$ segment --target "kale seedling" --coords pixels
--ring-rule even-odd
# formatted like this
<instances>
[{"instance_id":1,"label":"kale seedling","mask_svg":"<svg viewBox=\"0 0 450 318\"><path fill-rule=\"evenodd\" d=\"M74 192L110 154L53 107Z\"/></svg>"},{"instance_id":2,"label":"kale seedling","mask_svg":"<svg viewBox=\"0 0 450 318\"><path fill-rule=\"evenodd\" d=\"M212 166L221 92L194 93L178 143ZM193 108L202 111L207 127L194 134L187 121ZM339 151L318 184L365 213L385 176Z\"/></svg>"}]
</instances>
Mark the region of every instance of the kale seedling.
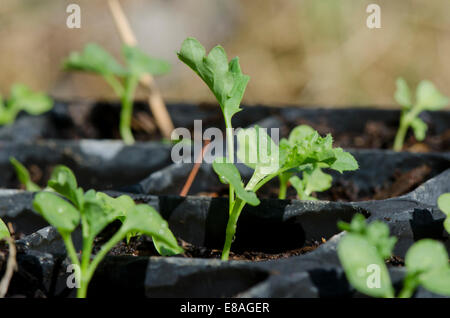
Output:
<instances>
[{"instance_id":1,"label":"kale seedling","mask_svg":"<svg viewBox=\"0 0 450 318\"><path fill-rule=\"evenodd\" d=\"M395 237L389 237L389 229L387 225L379 221L372 222L370 225L366 224L364 216L356 214L350 224L339 221L338 227L348 232L339 242L337 251L341 263L345 271L347 279L355 289L364 294L374 297L394 298L394 290L385 261L391 254L397 240ZM422 239L411 246L406 255L405 262L407 273L403 283L403 288L397 296L401 298L411 297L416 289L420 285L432 292L445 295L450 295L450 266L448 260L448 255L442 243L429 239Z\"/></svg>"},{"instance_id":2,"label":"kale seedling","mask_svg":"<svg viewBox=\"0 0 450 318\"><path fill-rule=\"evenodd\" d=\"M442 194L438 199L438 206L441 211L446 215L446 218L444 222L444 227L449 234L450 232L450 193L444 193L446 194Z\"/></svg>"},{"instance_id":3,"label":"kale seedling","mask_svg":"<svg viewBox=\"0 0 450 318\"><path fill-rule=\"evenodd\" d=\"M125 45L122 50L122 54L126 63L125 66L120 65L111 55L98 45L94 44L87 44L82 52L72 52L64 63L65 69L72 70L77 70L94 73L99 75L111 86L115 93L121 100L122 107L121 111L119 128L121 137L126 144L134 144L134 138L131 129L131 123L133 108L133 102L135 91L138 85L140 77L145 74L159 75L167 73L170 69L170 65L164 60L152 58L136 47Z\"/></svg>"},{"instance_id":4,"label":"kale seedling","mask_svg":"<svg viewBox=\"0 0 450 318\"><path fill-rule=\"evenodd\" d=\"M434 111L442 109L449 104L449 99L438 91L432 82L425 80L420 82L416 90L415 104L413 101L412 95L407 83L403 78L399 78L396 83L397 87L394 97L397 103L401 105L402 109L399 126L395 139L393 149L396 151L402 151L403 146L407 131L411 127L417 140L421 141L425 139L427 128L428 128L425 122L419 118L420 113L424 111Z\"/></svg>"},{"instance_id":5,"label":"kale seedling","mask_svg":"<svg viewBox=\"0 0 450 318\"><path fill-rule=\"evenodd\" d=\"M69 258L76 267L77 281L79 285L77 292L77 297L86 297L88 285L98 265L101 261L114 246L129 235L138 233L151 236L156 248L161 255L172 255L180 253L184 250L179 247L175 238L169 229L166 221L150 206L143 204L136 205L130 196L123 195L117 198L113 198L103 193L92 190L85 192L78 186L75 177L70 169L64 166L58 166L54 170L47 186L58 194L45 191L37 193L34 199L33 204L34 209L38 212L52 225L58 230L65 244ZM122 224L118 231L103 245L98 253L92 258L91 256L96 236L101 233L104 228L115 220L120 220ZM70 234L81 224L83 242L82 246L81 261L78 257Z\"/></svg>"},{"instance_id":6,"label":"kale seedling","mask_svg":"<svg viewBox=\"0 0 450 318\"><path fill-rule=\"evenodd\" d=\"M232 117L241 110L240 105L249 79L247 75L242 74L238 58L234 58L229 62L226 54L222 46L215 46L207 56L205 48L195 38L188 38L183 42L182 47L178 55L180 59L198 74L211 90L219 103L225 120L228 158L216 158L213 164L213 168L222 182L229 185L229 216L224 247L222 253L222 260L228 260L231 246L236 230L238 219L242 210L247 203L254 206L260 203L255 192L261 187L275 177L287 172L309 169L315 167L329 168L341 171L358 169L358 165L354 158L340 148L333 148L331 135L323 138L315 131L301 138L294 138L300 131L295 131L290 139L282 139L278 147L264 129L256 127L238 130L237 137L239 145L237 156L241 162L255 170L248 183L244 186L239 172L234 164L234 136L231 121Z\"/></svg>"},{"instance_id":7,"label":"kale seedling","mask_svg":"<svg viewBox=\"0 0 450 318\"><path fill-rule=\"evenodd\" d=\"M39 115L48 111L53 107L53 102L51 98L44 94L31 91L28 87L22 84L15 84L11 89L10 96L6 103L5 103L0 95L0 125L4 125L13 123L20 111L24 111L32 115Z\"/></svg>"}]
</instances>

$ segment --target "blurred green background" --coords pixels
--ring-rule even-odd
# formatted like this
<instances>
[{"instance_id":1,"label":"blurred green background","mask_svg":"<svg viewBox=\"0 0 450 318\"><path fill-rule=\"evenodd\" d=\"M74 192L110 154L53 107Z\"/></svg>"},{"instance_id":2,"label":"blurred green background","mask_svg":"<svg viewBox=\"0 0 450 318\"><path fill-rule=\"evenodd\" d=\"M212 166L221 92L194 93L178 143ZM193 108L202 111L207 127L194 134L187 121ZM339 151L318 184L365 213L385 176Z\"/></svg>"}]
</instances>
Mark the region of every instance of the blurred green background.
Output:
<instances>
[{"instance_id":1,"label":"blurred green background","mask_svg":"<svg viewBox=\"0 0 450 318\"><path fill-rule=\"evenodd\" d=\"M295 104L302 105L343 106L348 105L359 106L395 107L393 97L396 76L403 76L414 86L420 79L431 79L445 94L450 95L450 1L445 0L233 0L121 0L142 48L149 54L170 60L173 66L172 74L156 79L164 96L168 101L213 101L212 95L194 74L176 59L176 53L185 37L194 35L209 49L220 42L231 56L240 55L243 71L252 77L244 101L248 104L258 103L276 105ZM0 92L6 96L12 83L22 82L36 89L44 90L59 98L87 97L92 98L114 98L113 93L99 77L61 72L61 60L73 50L80 50L87 42L98 42L119 57L121 43L105 0L0 0ZM82 29L67 29L66 24L66 6L74 2L81 6ZM366 28L366 6L374 2L381 6L382 29L371 29Z\"/></svg>"}]
</instances>

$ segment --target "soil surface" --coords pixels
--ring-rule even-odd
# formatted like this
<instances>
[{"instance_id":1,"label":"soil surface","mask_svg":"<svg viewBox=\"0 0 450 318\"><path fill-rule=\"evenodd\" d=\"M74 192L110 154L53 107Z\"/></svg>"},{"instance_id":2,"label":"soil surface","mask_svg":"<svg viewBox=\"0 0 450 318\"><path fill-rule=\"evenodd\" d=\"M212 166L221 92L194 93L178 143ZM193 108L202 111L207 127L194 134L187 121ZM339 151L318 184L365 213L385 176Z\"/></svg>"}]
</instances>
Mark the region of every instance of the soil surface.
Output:
<instances>
[{"instance_id":1,"label":"soil surface","mask_svg":"<svg viewBox=\"0 0 450 318\"><path fill-rule=\"evenodd\" d=\"M392 176L386 184L373 188L370 194L363 194L358 187L353 182L344 180L338 181L328 191L312 194L320 200L344 202L351 202L386 199L401 196L413 190L427 180L427 178L431 172L431 168L426 164L405 172L394 171ZM278 184L276 180L262 187L258 192L258 197L263 198L278 198ZM217 192L203 192L194 194L200 196L219 197L228 195L228 190L225 186ZM297 195L293 187L288 187L286 199L296 199Z\"/></svg>"},{"instance_id":2,"label":"soil surface","mask_svg":"<svg viewBox=\"0 0 450 318\"><path fill-rule=\"evenodd\" d=\"M280 253L267 253L259 251L243 250L234 249L230 253L229 260L260 261L272 260L305 254L314 250L322 244L326 242L322 237L322 241L307 242L304 246L293 249L289 249ZM160 256L156 250L150 237L145 236L133 237L128 244L124 240L118 244L110 251L108 255L156 256ZM191 244L178 238L178 244L186 251L183 253L174 257L220 259L221 255L221 250L217 249L197 246ZM106 228L99 237L95 240L94 253L98 252L102 246L107 240L118 228L119 224L114 224Z\"/></svg>"},{"instance_id":3,"label":"soil surface","mask_svg":"<svg viewBox=\"0 0 450 318\"><path fill-rule=\"evenodd\" d=\"M297 125L304 124L309 125L318 131L321 135L332 134L334 139L334 145L339 147L346 148L362 149L366 148L387 149L392 149L397 130L397 127L390 126L381 121L368 121L365 125L363 133L350 132L342 133L335 133L333 128L325 124L316 124L303 120L298 120ZM414 152L441 152L450 150L450 128L441 134L435 134L431 128L428 132L425 140L420 142L416 140L410 128L405 141L403 150ZM283 130L287 131L295 127L290 127Z\"/></svg>"}]
</instances>

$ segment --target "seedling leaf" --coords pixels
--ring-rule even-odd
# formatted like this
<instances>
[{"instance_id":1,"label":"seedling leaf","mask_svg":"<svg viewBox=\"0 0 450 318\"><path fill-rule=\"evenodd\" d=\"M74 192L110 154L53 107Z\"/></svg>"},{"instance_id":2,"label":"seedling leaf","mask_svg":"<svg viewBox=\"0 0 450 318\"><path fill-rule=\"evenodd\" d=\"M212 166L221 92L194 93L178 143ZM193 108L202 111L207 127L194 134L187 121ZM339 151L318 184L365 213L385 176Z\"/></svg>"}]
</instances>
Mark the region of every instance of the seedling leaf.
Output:
<instances>
[{"instance_id":1,"label":"seedling leaf","mask_svg":"<svg viewBox=\"0 0 450 318\"><path fill-rule=\"evenodd\" d=\"M8 228L6 224L0 219L0 240L4 239L5 238L10 237L10 233Z\"/></svg>"},{"instance_id":2,"label":"seedling leaf","mask_svg":"<svg viewBox=\"0 0 450 318\"><path fill-rule=\"evenodd\" d=\"M394 97L397 103L406 108L410 108L413 105L411 92L406 81L402 78L398 78L396 82L397 88Z\"/></svg>"},{"instance_id":3,"label":"seedling leaf","mask_svg":"<svg viewBox=\"0 0 450 318\"><path fill-rule=\"evenodd\" d=\"M73 232L78 225L80 221L80 214L78 210L72 205L70 203L59 197L55 194L47 192L39 192L35 197L33 204L34 209L39 213L46 219L48 223L54 226L61 232L65 233L69 233Z\"/></svg>"},{"instance_id":4,"label":"seedling leaf","mask_svg":"<svg viewBox=\"0 0 450 318\"><path fill-rule=\"evenodd\" d=\"M394 292L389 275L389 273L383 260L378 254L377 250L369 241L359 234L348 233L340 241L337 249L339 258L341 263L344 268L347 278L353 287L362 293L374 297L379 297L390 298L394 296Z\"/></svg>"},{"instance_id":5,"label":"seedling leaf","mask_svg":"<svg viewBox=\"0 0 450 318\"><path fill-rule=\"evenodd\" d=\"M417 117L411 121L411 126L413 129L414 134L416 139L419 141L425 140L426 132L428 128L427 124L421 119Z\"/></svg>"},{"instance_id":6,"label":"seedling leaf","mask_svg":"<svg viewBox=\"0 0 450 318\"><path fill-rule=\"evenodd\" d=\"M183 248L179 247L175 238L169 228L167 223L156 210L149 206L144 204L136 205L136 207L128 213L120 230L124 233L134 232L138 232L149 236L161 243L159 246L164 246L164 253L171 253L170 255L178 254L183 252Z\"/></svg>"},{"instance_id":7,"label":"seedling leaf","mask_svg":"<svg viewBox=\"0 0 450 318\"><path fill-rule=\"evenodd\" d=\"M417 94L416 101L420 108L424 110L430 110L432 111L439 110L445 107L449 104L449 99L445 96L439 92L432 82L426 80L420 82L417 89Z\"/></svg>"},{"instance_id":8,"label":"seedling leaf","mask_svg":"<svg viewBox=\"0 0 450 318\"><path fill-rule=\"evenodd\" d=\"M126 74L126 70L117 62L115 58L111 56L108 52L98 45L93 43L91 43L86 45L84 49L81 53L77 52L72 52L69 57L65 60L64 65L65 69L84 71L96 73L102 75L109 75L113 74L119 76L123 76Z\"/></svg>"},{"instance_id":9,"label":"seedling leaf","mask_svg":"<svg viewBox=\"0 0 450 318\"><path fill-rule=\"evenodd\" d=\"M227 126L231 123L232 116L241 110L240 105L246 86L250 78L246 75L242 74L238 59L234 58L228 64L228 59L224 49L220 46L214 47L206 57L206 49L201 45L199 41L194 38L187 38L183 43L178 56L180 60L190 67L193 71L197 73L214 94L221 107Z\"/></svg>"},{"instance_id":10,"label":"seedling leaf","mask_svg":"<svg viewBox=\"0 0 450 318\"><path fill-rule=\"evenodd\" d=\"M83 205L83 191L80 187L79 189L77 183L75 176L71 170L68 167L61 165L55 167L48 182L48 186L53 189L58 193L64 196L72 202L76 206L81 209Z\"/></svg>"},{"instance_id":11,"label":"seedling leaf","mask_svg":"<svg viewBox=\"0 0 450 318\"><path fill-rule=\"evenodd\" d=\"M161 75L170 72L170 65L167 61L159 59L154 58L149 56L136 46L129 46L125 45L123 48L123 54L128 66L128 72L136 76L140 77L142 74L147 73L154 75Z\"/></svg>"},{"instance_id":12,"label":"seedling leaf","mask_svg":"<svg viewBox=\"0 0 450 318\"><path fill-rule=\"evenodd\" d=\"M213 168L219 178L223 183L232 185L234 188L237 196L245 202L256 207L260 202L255 193L244 189L239 171L233 164L226 162L225 158L217 158L213 163Z\"/></svg>"},{"instance_id":13,"label":"seedling leaf","mask_svg":"<svg viewBox=\"0 0 450 318\"><path fill-rule=\"evenodd\" d=\"M16 172L18 178L21 183L25 186L26 190L34 192L39 191L41 190L39 186L32 181L29 173L26 167L24 166L17 160L13 157L10 157L10 162L13 166Z\"/></svg>"}]
</instances>

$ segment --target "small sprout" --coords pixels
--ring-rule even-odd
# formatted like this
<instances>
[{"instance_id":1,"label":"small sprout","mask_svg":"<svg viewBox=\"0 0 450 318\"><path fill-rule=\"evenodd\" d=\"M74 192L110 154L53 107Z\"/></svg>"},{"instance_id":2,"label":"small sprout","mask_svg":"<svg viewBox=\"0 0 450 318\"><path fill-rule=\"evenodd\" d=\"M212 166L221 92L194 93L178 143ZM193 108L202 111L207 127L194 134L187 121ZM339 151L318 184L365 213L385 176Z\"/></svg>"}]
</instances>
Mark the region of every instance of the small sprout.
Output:
<instances>
[{"instance_id":1,"label":"small sprout","mask_svg":"<svg viewBox=\"0 0 450 318\"><path fill-rule=\"evenodd\" d=\"M144 204L136 205L130 197L125 195L115 198L110 197L103 193L92 190L85 192L78 186L74 175L70 169L64 166L58 166L53 172L47 186L58 194L45 191L37 193L33 202L34 209L39 213L52 225L58 230L66 246L67 252L73 264L79 267L78 279L80 286L77 292L77 297L86 297L88 285L98 265L111 249L122 240L138 233L150 236L159 252L164 255L173 255L184 252L182 248L178 246L177 242L166 222L154 208ZM116 220L120 220L123 224L119 229L101 248L95 256L91 256L96 236L100 234L105 227ZM70 234L81 224L83 236L83 246L80 260L77 254Z\"/></svg>"},{"instance_id":2,"label":"small sprout","mask_svg":"<svg viewBox=\"0 0 450 318\"><path fill-rule=\"evenodd\" d=\"M364 294L374 297L394 298L394 291L385 262L391 255L397 239L389 236L389 229L387 225L379 221L375 221L370 224L366 223L364 216L357 214L353 218L350 224L343 222L338 223L339 228L348 232L339 242L337 251L338 256L346 274L347 279L355 289ZM423 239L411 246L406 255L405 264L407 273L403 283L403 288L398 296L402 298L411 297L416 289L420 285L433 292L444 295L450 295L450 267L446 250L442 243L428 239Z\"/></svg>"},{"instance_id":3,"label":"small sprout","mask_svg":"<svg viewBox=\"0 0 450 318\"><path fill-rule=\"evenodd\" d=\"M417 140L421 141L425 139L427 128L428 128L425 122L419 118L420 113L424 111L436 111L445 108L449 103L449 99L437 90L437 89L432 82L425 80L420 82L417 88L415 102L413 100L411 92L406 81L402 78L397 78L397 89L394 97L396 102L402 106L402 111L399 126L395 139L393 148L396 152L402 150L407 131L411 127Z\"/></svg>"},{"instance_id":4,"label":"small sprout","mask_svg":"<svg viewBox=\"0 0 450 318\"><path fill-rule=\"evenodd\" d=\"M14 122L18 114L22 111L34 116L42 114L52 109L53 105L52 99L43 93L37 93L30 90L26 85L20 84L15 84L11 89L10 97L5 104L1 96L0 97L0 125L6 125Z\"/></svg>"},{"instance_id":5,"label":"small sprout","mask_svg":"<svg viewBox=\"0 0 450 318\"><path fill-rule=\"evenodd\" d=\"M2 240L6 238L10 237L10 233L8 228L6 224L0 218L0 240Z\"/></svg>"},{"instance_id":6,"label":"small sprout","mask_svg":"<svg viewBox=\"0 0 450 318\"><path fill-rule=\"evenodd\" d=\"M341 172L354 170L358 169L358 164L354 158L350 153L344 151L340 148L332 148L333 141L331 135L322 138L312 127L305 125L300 125L293 129L287 139L283 139L280 143L285 145L285 147L297 147L298 153L307 152L315 152L317 162L302 166L283 172L278 175L280 186L279 199L285 199L287 190L288 183L290 182L297 192L299 199L304 200L317 200L311 194L315 192L327 191L332 185L332 176L323 172L321 168L327 168ZM326 156L331 155L333 161L332 165L328 164ZM297 177L296 173L302 173L302 178Z\"/></svg>"},{"instance_id":7,"label":"small sprout","mask_svg":"<svg viewBox=\"0 0 450 318\"><path fill-rule=\"evenodd\" d=\"M131 121L133 109L133 102L135 91L138 85L139 79L145 74L159 75L167 73L170 69L170 65L166 61L153 58L147 55L137 47L128 46L124 46L122 50L122 54L125 61L125 66L120 65L112 56L97 44L87 44L82 52L72 52L69 57L65 60L64 65L65 69L82 71L94 73L100 75L113 89L116 94L121 100L122 105L119 128L121 137L126 144L134 144L134 138L131 131Z\"/></svg>"},{"instance_id":8,"label":"small sprout","mask_svg":"<svg viewBox=\"0 0 450 318\"><path fill-rule=\"evenodd\" d=\"M13 166L16 172L18 178L20 182L24 185L26 190L29 191L34 192L39 191L41 190L39 186L32 181L29 173L26 167L24 166L17 160L13 157L10 157L10 162Z\"/></svg>"},{"instance_id":9,"label":"small sprout","mask_svg":"<svg viewBox=\"0 0 450 318\"><path fill-rule=\"evenodd\" d=\"M446 215L446 218L444 222L444 227L449 234L450 232L450 193L444 193L446 194L442 194L438 199L438 206L441 211Z\"/></svg>"},{"instance_id":10,"label":"small sprout","mask_svg":"<svg viewBox=\"0 0 450 318\"><path fill-rule=\"evenodd\" d=\"M358 169L358 165L354 158L340 148L332 148L332 139L330 135L324 138L320 137L312 128L305 126L299 127L292 132L290 138L281 140L280 146L276 145L264 129L257 127L239 130L237 134L238 146L237 156L239 160L254 170L252 177L246 185L243 184L239 171L234 165L234 139L231 122L232 117L241 110L240 106L249 78L242 73L237 56L229 62L226 54L222 46L215 46L207 56L204 48L195 38L186 38L178 55L180 59L199 75L215 96L221 108L225 120L228 158L216 158L213 164L213 168L222 182L229 185L229 217L227 225L225 242L221 259L228 260L231 245L235 235L238 219L242 210L247 203L254 206L260 203L256 195L257 190L276 176L284 177L286 173L300 172L315 167L328 168L341 171ZM314 186L309 186L308 191Z\"/></svg>"}]
</instances>

